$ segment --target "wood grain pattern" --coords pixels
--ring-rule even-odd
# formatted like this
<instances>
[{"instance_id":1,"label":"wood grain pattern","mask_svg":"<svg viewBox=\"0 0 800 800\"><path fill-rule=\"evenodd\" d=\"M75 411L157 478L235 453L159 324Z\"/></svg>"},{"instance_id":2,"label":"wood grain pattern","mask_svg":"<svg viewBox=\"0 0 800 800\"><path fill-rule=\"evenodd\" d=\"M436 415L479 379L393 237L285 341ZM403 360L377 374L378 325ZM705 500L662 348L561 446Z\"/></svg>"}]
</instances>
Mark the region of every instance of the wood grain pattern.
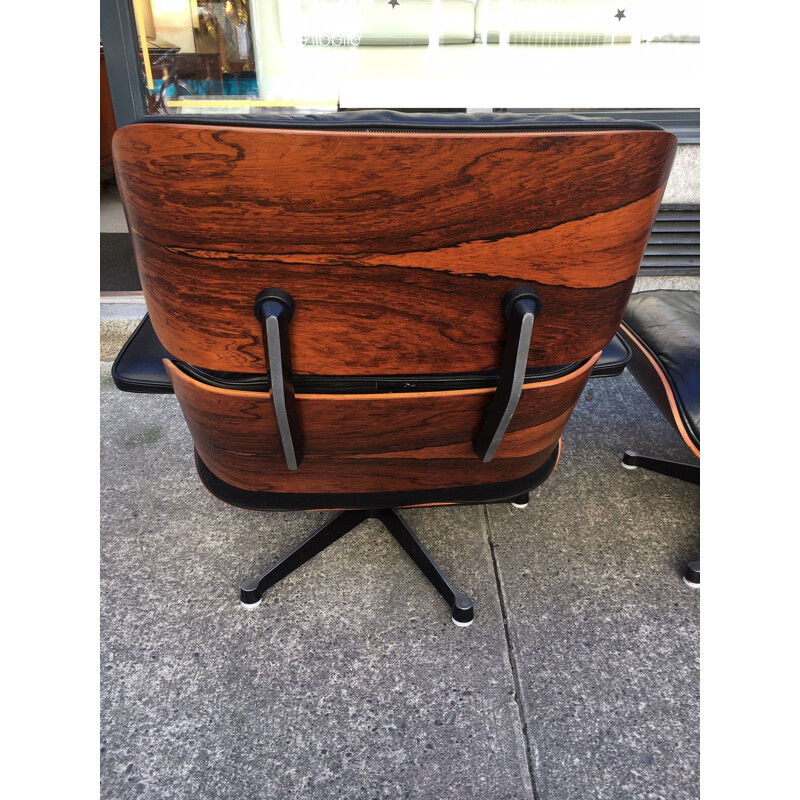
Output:
<instances>
[{"instance_id":1,"label":"wood grain pattern","mask_svg":"<svg viewBox=\"0 0 800 800\"><path fill-rule=\"evenodd\" d=\"M114 139L115 163L148 308L159 339L177 357L206 369L252 372L266 371L259 329L251 308L255 295L269 285L290 291L298 306L292 322L292 358L297 374L358 375L467 372L500 367L505 325L499 311L503 294L523 282L537 287L545 308L535 327L528 366L552 366L586 359L610 341L620 321L663 193L676 146L675 136L661 131L598 131L583 133L392 133L295 131L175 124L140 124L120 129Z\"/></svg>"},{"instance_id":2,"label":"wood grain pattern","mask_svg":"<svg viewBox=\"0 0 800 800\"><path fill-rule=\"evenodd\" d=\"M344 493L406 491L480 485L522 478L546 462L554 450L599 353L578 370L562 378L526 385L509 428L492 462L482 464L471 448L493 389L441 392L358 395L297 395L306 456L297 471L288 471L283 460L270 394L219 389L199 383L176 368L169 360L164 362L199 455L215 475L234 486L253 491L283 492Z\"/></svg>"}]
</instances>

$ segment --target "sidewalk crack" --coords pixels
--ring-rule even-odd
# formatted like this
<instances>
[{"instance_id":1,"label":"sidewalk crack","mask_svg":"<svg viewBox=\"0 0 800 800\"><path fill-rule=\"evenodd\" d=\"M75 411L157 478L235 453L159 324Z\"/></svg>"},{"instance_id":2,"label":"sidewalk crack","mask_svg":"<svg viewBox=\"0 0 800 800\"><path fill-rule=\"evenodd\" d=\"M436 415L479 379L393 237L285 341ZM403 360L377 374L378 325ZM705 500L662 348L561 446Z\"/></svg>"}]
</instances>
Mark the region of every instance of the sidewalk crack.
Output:
<instances>
[{"instance_id":1,"label":"sidewalk crack","mask_svg":"<svg viewBox=\"0 0 800 800\"><path fill-rule=\"evenodd\" d=\"M501 582L498 565L488 512L488 507L484 504L484 512L487 534L503 623L509 662L512 674L514 687L514 696L522 733L530 781L534 800L543 800L537 788L536 777L534 771L534 759L522 701L522 693L514 646L511 637L505 596Z\"/></svg>"}]
</instances>

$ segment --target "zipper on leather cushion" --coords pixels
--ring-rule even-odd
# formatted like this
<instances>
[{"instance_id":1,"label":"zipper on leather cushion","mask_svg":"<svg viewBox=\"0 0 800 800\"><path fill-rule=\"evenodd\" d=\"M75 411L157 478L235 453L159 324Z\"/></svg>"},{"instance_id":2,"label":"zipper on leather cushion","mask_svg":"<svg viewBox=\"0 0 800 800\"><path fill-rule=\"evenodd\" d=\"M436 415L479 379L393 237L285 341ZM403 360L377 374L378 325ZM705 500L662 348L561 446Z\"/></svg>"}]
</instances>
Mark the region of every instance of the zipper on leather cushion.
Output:
<instances>
[{"instance_id":1,"label":"zipper on leather cushion","mask_svg":"<svg viewBox=\"0 0 800 800\"><path fill-rule=\"evenodd\" d=\"M355 394L448 391L497 387L500 372L484 373L416 375L361 377L339 376L294 376L294 389L297 394ZM240 391L269 392L271 385L269 374L231 373L205 370L175 359L174 364L187 375L200 382L216 388ZM583 361L549 368L534 368L526 370L525 384L554 379L568 374L587 362Z\"/></svg>"}]
</instances>

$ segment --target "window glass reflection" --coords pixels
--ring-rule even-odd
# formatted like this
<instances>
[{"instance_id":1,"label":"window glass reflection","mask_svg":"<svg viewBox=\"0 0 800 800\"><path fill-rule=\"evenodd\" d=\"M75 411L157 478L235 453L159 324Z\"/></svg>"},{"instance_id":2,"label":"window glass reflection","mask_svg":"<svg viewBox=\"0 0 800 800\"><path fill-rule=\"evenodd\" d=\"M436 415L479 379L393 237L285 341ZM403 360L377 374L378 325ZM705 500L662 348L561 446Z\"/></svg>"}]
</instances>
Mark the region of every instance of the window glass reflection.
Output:
<instances>
[{"instance_id":1,"label":"window glass reflection","mask_svg":"<svg viewBox=\"0 0 800 800\"><path fill-rule=\"evenodd\" d=\"M599 89L618 93L610 100L621 107L635 105L636 86L648 86L648 106L697 106L693 93L699 52L699 6L696 0L308 0L134 0L143 58L143 72L153 113L246 112L377 107L422 109L522 107L551 107Z\"/></svg>"}]
</instances>

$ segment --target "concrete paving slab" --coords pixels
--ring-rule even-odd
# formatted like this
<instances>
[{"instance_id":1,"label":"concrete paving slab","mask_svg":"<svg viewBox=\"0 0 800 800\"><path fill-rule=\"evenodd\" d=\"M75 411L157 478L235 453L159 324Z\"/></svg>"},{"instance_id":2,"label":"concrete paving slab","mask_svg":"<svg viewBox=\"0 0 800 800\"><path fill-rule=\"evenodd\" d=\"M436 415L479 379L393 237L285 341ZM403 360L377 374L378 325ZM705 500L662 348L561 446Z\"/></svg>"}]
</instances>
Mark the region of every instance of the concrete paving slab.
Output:
<instances>
[{"instance_id":1,"label":"concrete paving slab","mask_svg":"<svg viewBox=\"0 0 800 800\"><path fill-rule=\"evenodd\" d=\"M139 324L147 311L143 296L130 293L126 293L113 297L107 296L101 298L100 307L100 361L113 361L122 347Z\"/></svg>"},{"instance_id":2,"label":"concrete paving slab","mask_svg":"<svg viewBox=\"0 0 800 800\"><path fill-rule=\"evenodd\" d=\"M270 591L261 606L248 612L238 605L238 582L290 549L327 518L326 514L246 512L223 504L205 491L194 471L191 440L174 397L118 393L106 364L101 366L102 472L101 613L101 796L107 800L189 798L407 798L529 800L532 796L525 744L482 507L424 509L402 512L457 586L475 599L476 622L467 630L454 627L445 604L378 522L365 523Z\"/></svg>"},{"instance_id":3,"label":"concrete paving slab","mask_svg":"<svg viewBox=\"0 0 800 800\"><path fill-rule=\"evenodd\" d=\"M128 228L118 188L114 183L107 183L101 188L100 197L100 232L128 232Z\"/></svg>"},{"instance_id":4,"label":"concrete paving slab","mask_svg":"<svg viewBox=\"0 0 800 800\"><path fill-rule=\"evenodd\" d=\"M680 570L699 553L699 487L640 469L627 471L618 464L625 447L693 462L691 454L627 372L620 378L591 380L566 430L561 461L554 475L534 493L528 510L487 505L490 536L497 564L539 800L685 800L699 797L699 591L684 586Z\"/></svg>"}]
</instances>

